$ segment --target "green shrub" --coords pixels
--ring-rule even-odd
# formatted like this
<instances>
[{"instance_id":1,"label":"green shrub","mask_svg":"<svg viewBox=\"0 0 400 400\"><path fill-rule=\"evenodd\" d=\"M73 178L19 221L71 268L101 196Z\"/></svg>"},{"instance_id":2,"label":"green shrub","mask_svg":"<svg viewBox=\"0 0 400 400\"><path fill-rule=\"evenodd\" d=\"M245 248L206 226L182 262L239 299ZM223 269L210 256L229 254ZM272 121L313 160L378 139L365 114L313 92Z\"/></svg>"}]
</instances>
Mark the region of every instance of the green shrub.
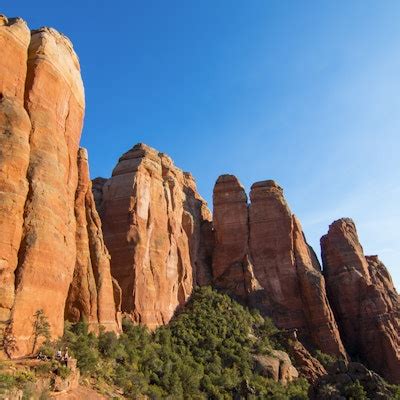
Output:
<instances>
[{"instance_id":1,"label":"green shrub","mask_svg":"<svg viewBox=\"0 0 400 400\"><path fill-rule=\"evenodd\" d=\"M349 400L367 400L367 394L360 382L357 379L356 381L346 386L345 391L346 398Z\"/></svg>"},{"instance_id":2,"label":"green shrub","mask_svg":"<svg viewBox=\"0 0 400 400\"><path fill-rule=\"evenodd\" d=\"M0 389L5 390L11 389L11 388L16 386L17 382L14 376L7 374L2 374L4 373L0 374Z\"/></svg>"},{"instance_id":3,"label":"green shrub","mask_svg":"<svg viewBox=\"0 0 400 400\"><path fill-rule=\"evenodd\" d=\"M315 351L314 357L326 368L330 366L332 364L337 361L337 358L333 356L322 352L323 351L317 350Z\"/></svg>"},{"instance_id":4,"label":"green shrub","mask_svg":"<svg viewBox=\"0 0 400 400\"><path fill-rule=\"evenodd\" d=\"M35 373L40 376L45 376L52 372L54 369L52 362L48 361L50 362L42 362L35 367Z\"/></svg>"},{"instance_id":5,"label":"green shrub","mask_svg":"<svg viewBox=\"0 0 400 400\"><path fill-rule=\"evenodd\" d=\"M18 370L14 375L14 377L19 387L23 387L26 383L35 381L35 375L33 371L29 370Z\"/></svg>"},{"instance_id":6,"label":"green shrub","mask_svg":"<svg viewBox=\"0 0 400 400\"><path fill-rule=\"evenodd\" d=\"M66 379L70 376L71 372L70 368L66 367L68 366L61 365L57 368L56 373L56 374L61 378L65 380Z\"/></svg>"}]
</instances>

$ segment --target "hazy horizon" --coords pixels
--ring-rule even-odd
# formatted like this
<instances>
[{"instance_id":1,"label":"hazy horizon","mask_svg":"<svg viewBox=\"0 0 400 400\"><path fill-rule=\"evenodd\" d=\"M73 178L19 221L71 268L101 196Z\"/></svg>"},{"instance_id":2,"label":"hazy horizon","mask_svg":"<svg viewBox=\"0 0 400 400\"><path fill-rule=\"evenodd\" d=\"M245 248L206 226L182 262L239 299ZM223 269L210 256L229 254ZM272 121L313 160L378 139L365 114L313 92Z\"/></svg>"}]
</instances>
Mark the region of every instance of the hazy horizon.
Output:
<instances>
[{"instance_id":1,"label":"hazy horizon","mask_svg":"<svg viewBox=\"0 0 400 400\"><path fill-rule=\"evenodd\" d=\"M0 11L9 17L20 16L33 28L45 25L54 27L70 38L80 59L86 94L86 115L81 144L88 149L92 177L109 176L120 155L138 142L143 142L171 156L177 166L192 173L196 180L199 192L212 207L212 190L218 176L227 172L236 175L249 193L250 185L258 180L274 179L281 185L292 211L299 217L308 241L319 254L319 238L327 232L329 224L342 216L354 219L365 254L378 254L391 273L396 285L400 289L400 213L398 204L400 171L400 76L400 3L364 1L322 3L314 1L300 3L256 0L246 3L235 1L169 2L155 1L109 2L89 0L84 3L75 0L55 6L50 0L31 2L25 0L3 5Z\"/></svg>"}]
</instances>

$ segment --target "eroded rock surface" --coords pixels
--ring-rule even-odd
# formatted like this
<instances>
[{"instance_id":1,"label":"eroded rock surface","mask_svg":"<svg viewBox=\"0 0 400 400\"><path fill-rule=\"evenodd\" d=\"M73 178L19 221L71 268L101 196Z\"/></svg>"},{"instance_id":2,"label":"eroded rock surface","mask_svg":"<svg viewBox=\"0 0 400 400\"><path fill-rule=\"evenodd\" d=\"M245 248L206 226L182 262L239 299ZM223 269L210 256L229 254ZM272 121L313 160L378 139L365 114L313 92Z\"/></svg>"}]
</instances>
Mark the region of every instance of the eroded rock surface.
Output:
<instances>
[{"instance_id":1,"label":"eroded rock surface","mask_svg":"<svg viewBox=\"0 0 400 400\"><path fill-rule=\"evenodd\" d=\"M376 371L392 383L400 383L400 306L399 297L394 287L389 274L384 266L376 256L365 257L354 223L350 218L336 220L329 228L328 234L321 238L322 256L329 298L331 303L346 347L350 355L359 357L372 369Z\"/></svg>"},{"instance_id":2,"label":"eroded rock surface","mask_svg":"<svg viewBox=\"0 0 400 400\"><path fill-rule=\"evenodd\" d=\"M111 269L122 290L122 311L128 313L135 322L145 324L151 329L168 322L177 308L185 303L191 293L196 277L196 272L207 263L207 245L202 242L201 232L210 220L210 215L205 203L197 193L193 178L188 174L175 167L169 157L143 144L138 144L121 157L110 178L106 183L98 181L103 185L102 195L96 194L103 223L105 241L111 255ZM207 280L206 275L202 271L201 278Z\"/></svg>"},{"instance_id":3,"label":"eroded rock surface","mask_svg":"<svg viewBox=\"0 0 400 400\"><path fill-rule=\"evenodd\" d=\"M342 344L330 305L326 296L324 279L321 273L319 264L312 250L306 242L299 222L292 214L284 198L282 189L273 181L263 181L254 184L251 189L249 206L244 189L235 176L223 175L217 181L214 191L214 215L215 245L213 257L213 276L215 285L259 308L264 314L271 316L278 327L285 329L298 329L300 338L305 342L325 352L346 358L346 353Z\"/></svg>"}]
</instances>

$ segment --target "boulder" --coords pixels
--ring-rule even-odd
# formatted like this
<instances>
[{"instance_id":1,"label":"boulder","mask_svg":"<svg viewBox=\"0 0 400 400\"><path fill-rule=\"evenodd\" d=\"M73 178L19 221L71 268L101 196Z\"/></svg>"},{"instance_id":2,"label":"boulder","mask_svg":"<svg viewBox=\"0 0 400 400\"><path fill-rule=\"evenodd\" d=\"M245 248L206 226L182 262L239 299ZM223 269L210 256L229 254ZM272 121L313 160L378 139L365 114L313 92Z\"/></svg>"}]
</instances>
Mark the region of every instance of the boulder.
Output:
<instances>
[{"instance_id":1,"label":"boulder","mask_svg":"<svg viewBox=\"0 0 400 400\"><path fill-rule=\"evenodd\" d=\"M266 355L254 355L253 358L255 362L255 370L263 376L272 379L285 385L290 382L299 377L299 374L296 368L293 366L288 354L286 352L278 350L272 350L270 354Z\"/></svg>"}]
</instances>

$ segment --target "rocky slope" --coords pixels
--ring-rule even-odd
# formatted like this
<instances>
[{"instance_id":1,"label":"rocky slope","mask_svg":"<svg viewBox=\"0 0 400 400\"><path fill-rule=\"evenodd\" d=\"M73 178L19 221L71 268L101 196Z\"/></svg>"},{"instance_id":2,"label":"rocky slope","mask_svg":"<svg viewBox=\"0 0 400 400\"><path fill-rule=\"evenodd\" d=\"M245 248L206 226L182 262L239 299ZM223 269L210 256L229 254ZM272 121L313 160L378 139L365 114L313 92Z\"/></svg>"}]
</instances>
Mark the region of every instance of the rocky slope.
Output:
<instances>
[{"instance_id":1,"label":"rocky slope","mask_svg":"<svg viewBox=\"0 0 400 400\"><path fill-rule=\"evenodd\" d=\"M382 374L385 378L394 383L400 383L400 301L389 274L385 267L376 256L365 257L353 221L349 219L342 219L334 222L329 228L328 234L322 237L321 242L323 263L329 297L340 329L341 335L350 355L359 357L372 369Z\"/></svg>"},{"instance_id":2,"label":"rocky slope","mask_svg":"<svg viewBox=\"0 0 400 400\"><path fill-rule=\"evenodd\" d=\"M0 102L1 155L0 160L0 220L2 235L0 259L1 265L0 273L1 285L0 298L2 327L6 332L9 344L13 341L13 349L8 349L14 356L32 352L34 315L39 310L43 310L50 324L51 334L55 337L62 334L64 323L64 310L76 263L80 264L84 253L89 253L88 244L81 241L80 233L82 222L81 214L89 212L96 214L95 208L87 204L74 205L78 183L78 152L84 113L84 92L78 59L69 40L53 29L45 28L30 32L24 21L1 16L0 21ZM114 301L106 287L112 287L110 275L103 272L109 267L102 265L97 285L102 288L97 298L100 320L106 322L109 329L117 330ZM89 236L95 233L89 228ZM96 234L102 236L99 228Z\"/></svg>"},{"instance_id":3,"label":"rocky slope","mask_svg":"<svg viewBox=\"0 0 400 400\"><path fill-rule=\"evenodd\" d=\"M196 278L196 270L202 270L207 258L207 248L201 239L205 224L209 226L210 214L205 203L197 193L194 181L191 175L176 168L169 157L143 144L138 144L120 158L111 178L107 180L97 178L94 182L95 194L103 222L104 238L111 255L112 274L117 280L122 290L122 311L129 314L134 322L143 323L152 329L169 321L178 307L183 305L191 294ZM198 278L206 279L202 275Z\"/></svg>"}]
</instances>

